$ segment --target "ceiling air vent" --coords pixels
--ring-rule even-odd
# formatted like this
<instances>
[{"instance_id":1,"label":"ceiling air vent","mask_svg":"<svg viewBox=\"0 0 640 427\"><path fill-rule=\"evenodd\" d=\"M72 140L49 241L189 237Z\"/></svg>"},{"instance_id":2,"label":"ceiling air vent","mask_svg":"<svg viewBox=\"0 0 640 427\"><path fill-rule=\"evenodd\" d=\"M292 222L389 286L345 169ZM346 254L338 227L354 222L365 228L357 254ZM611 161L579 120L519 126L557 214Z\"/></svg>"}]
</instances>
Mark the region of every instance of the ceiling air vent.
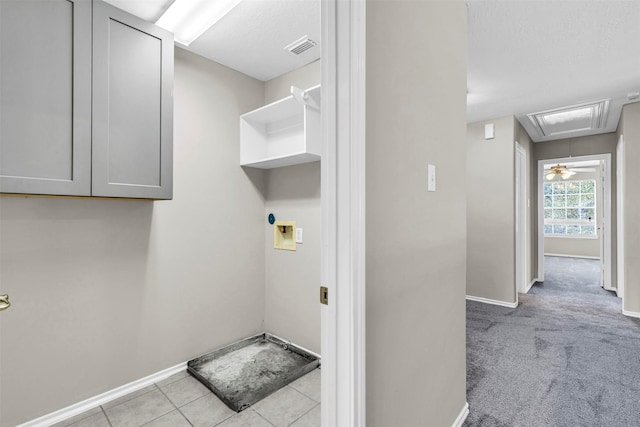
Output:
<instances>
[{"instance_id":1,"label":"ceiling air vent","mask_svg":"<svg viewBox=\"0 0 640 427\"><path fill-rule=\"evenodd\" d=\"M541 136L548 137L556 136L569 133L604 129L606 125L610 99L595 102L582 104L535 113L529 114L527 116Z\"/></svg>"},{"instance_id":2,"label":"ceiling air vent","mask_svg":"<svg viewBox=\"0 0 640 427\"><path fill-rule=\"evenodd\" d=\"M285 51L286 50L295 55L299 55L304 52L316 46L316 42L312 40L307 36L305 36L285 47Z\"/></svg>"}]
</instances>

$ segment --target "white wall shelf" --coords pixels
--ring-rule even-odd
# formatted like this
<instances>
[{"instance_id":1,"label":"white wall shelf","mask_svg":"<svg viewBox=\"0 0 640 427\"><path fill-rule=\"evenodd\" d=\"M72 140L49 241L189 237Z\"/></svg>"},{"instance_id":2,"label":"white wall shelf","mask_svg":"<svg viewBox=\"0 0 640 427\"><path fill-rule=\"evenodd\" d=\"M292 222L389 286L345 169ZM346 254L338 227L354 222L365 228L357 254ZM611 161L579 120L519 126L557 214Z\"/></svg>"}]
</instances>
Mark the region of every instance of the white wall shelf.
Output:
<instances>
[{"instance_id":1,"label":"white wall shelf","mask_svg":"<svg viewBox=\"0 0 640 427\"><path fill-rule=\"evenodd\" d=\"M320 161L321 153L320 90L320 84L304 91L309 97L309 103L297 98L293 94L283 99L242 115L240 119L240 165L245 166L267 169L311 162ZM292 88L292 92L297 89Z\"/></svg>"}]
</instances>

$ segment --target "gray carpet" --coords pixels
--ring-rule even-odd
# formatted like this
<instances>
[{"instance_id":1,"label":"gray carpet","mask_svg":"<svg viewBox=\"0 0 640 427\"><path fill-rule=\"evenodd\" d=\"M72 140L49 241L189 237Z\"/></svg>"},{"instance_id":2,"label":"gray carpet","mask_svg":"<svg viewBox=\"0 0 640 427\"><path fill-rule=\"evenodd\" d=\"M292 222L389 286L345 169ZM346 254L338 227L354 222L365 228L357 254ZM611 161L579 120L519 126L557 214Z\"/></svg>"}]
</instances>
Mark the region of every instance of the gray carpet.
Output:
<instances>
[{"instance_id":1,"label":"gray carpet","mask_svg":"<svg viewBox=\"0 0 640 427\"><path fill-rule=\"evenodd\" d=\"M640 320L621 315L621 301L614 294L599 288L598 260L545 257L545 282L536 284L527 295L519 295L520 305L514 309L467 301L467 395L470 412L464 427L539 426L640 426Z\"/></svg>"}]
</instances>

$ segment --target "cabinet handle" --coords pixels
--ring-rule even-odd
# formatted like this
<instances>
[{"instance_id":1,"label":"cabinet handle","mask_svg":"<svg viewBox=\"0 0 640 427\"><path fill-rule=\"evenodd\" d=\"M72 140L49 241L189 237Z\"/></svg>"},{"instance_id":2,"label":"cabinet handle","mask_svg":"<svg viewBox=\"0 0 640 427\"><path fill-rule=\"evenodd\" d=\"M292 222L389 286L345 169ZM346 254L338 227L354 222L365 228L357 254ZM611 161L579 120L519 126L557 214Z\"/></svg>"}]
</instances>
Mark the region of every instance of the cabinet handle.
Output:
<instances>
[{"instance_id":1,"label":"cabinet handle","mask_svg":"<svg viewBox=\"0 0 640 427\"><path fill-rule=\"evenodd\" d=\"M5 295L0 295L0 311L3 311L7 309L11 306L11 303L9 301L9 297L6 293Z\"/></svg>"}]
</instances>

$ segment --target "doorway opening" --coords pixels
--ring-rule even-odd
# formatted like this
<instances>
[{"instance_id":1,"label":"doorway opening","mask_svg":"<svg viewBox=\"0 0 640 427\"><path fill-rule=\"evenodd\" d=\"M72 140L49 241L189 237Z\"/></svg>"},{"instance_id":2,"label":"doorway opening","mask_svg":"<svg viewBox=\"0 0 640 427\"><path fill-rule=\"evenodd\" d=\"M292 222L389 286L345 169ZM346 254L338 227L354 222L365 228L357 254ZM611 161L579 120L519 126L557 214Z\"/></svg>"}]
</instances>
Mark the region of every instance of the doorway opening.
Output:
<instances>
[{"instance_id":1,"label":"doorway opening","mask_svg":"<svg viewBox=\"0 0 640 427\"><path fill-rule=\"evenodd\" d=\"M542 160L538 161L538 273L539 281L544 281L545 270L552 257L591 260L591 264L597 263L596 280L604 290L616 290L612 280L612 260L611 217L612 213L611 154L596 155Z\"/></svg>"}]
</instances>

